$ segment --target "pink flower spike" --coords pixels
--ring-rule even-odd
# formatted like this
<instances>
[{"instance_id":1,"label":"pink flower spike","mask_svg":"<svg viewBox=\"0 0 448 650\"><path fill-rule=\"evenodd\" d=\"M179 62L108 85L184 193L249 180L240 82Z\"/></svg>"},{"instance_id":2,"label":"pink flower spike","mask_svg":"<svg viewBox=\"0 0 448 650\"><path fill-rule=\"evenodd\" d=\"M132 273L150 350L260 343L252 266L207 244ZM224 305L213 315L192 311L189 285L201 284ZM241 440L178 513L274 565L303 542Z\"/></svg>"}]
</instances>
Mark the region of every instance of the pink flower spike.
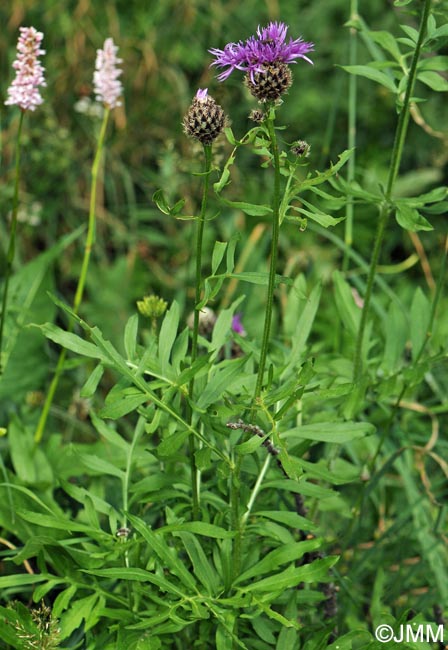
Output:
<instances>
[{"instance_id":1,"label":"pink flower spike","mask_svg":"<svg viewBox=\"0 0 448 650\"><path fill-rule=\"evenodd\" d=\"M41 49L40 46L43 39L43 33L39 32L33 27L20 27L20 34L17 46L17 56L12 66L16 71L16 76L12 83L8 89L8 97L4 104L9 105L17 105L23 110L29 110L34 111L36 107L44 102L38 90L40 86L45 87L44 69L38 58L41 55L45 54L45 50Z\"/></svg>"},{"instance_id":2,"label":"pink flower spike","mask_svg":"<svg viewBox=\"0 0 448 650\"><path fill-rule=\"evenodd\" d=\"M115 46L112 38L107 38L104 43L103 49L98 49L97 54L95 70L93 79L95 92L97 101L102 102L107 108L114 108L122 104L118 100L122 93L122 85L118 78L122 74L122 70L118 68L118 64L122 63L122 59L117 57L118 47Z\"/></svg>"}]
</instances>

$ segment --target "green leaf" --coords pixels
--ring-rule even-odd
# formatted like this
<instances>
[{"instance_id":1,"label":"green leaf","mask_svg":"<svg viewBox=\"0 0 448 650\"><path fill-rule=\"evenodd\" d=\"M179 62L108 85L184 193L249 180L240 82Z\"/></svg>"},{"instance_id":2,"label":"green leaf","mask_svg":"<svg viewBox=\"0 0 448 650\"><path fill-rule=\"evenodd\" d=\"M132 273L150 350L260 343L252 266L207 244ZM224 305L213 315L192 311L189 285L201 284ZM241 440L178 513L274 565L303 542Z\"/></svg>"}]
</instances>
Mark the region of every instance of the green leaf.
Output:
<instances>
[{"instance_id":1,"label":"green leaf","mask_svg":"<svg viewBox=\"0 0 448 650\"><path fill-rule=\"evenodd\" d=\"M429 71L418 72L417 79L432 89L438 92L444 92L448 91L448 81L442 76L436 72Z\"/></svg>"},{"instance_id":2,"label":"green leaf","mask_svg":"<svg viewBox=\"0 0 448 650\"><path fill-rule=\"evenodd\" d=\"M341 444L369 435L375 432L375 426L368 422L321 422L293 428L281 434L282 439L291 440L298 440L302 439Z\"/></svg>"},{"instance_id":3,"label":"green leaf","mask_svg":"<svg viewBox=\"0 0 448 650\"><path fill-rule=\"evenodd\" d=\"M106 460L93 454L84 454L79 452L75 452L75 457L82 466L98 475L109 475L124 480L125 476L125 472Z\"/></svg>"},{"instance_id":4,"label":"green leaf","mask_svg":"<svg viewBox=\"0 0 448 650\"><path fill-rule=\"evenodd\" d=\"M386 320L384 321L385 341L383 360L381 365L386 373L390 373L395 372L399 369L407 339L409 328L406 315L401 307L394 302L392 302L386 316Z\"/></svg>"},{"instance_id":5,"label":"green leaf","mask_svg":"<svg viewBox=\"0 0 448 650\"><path fill-rule=\"evenodd\" d=\"M216 241L214 247L212 255L212 259L211 270L213 276L216 272L223 258L227 248L227 243L224 242Z\"/></svg>"},{"instance_id":6,"label":"green leaf","mask_svg":"<svg viewBox=\"0 0 448 650\"><path fill-rule=\"evenodd\" d=\"M446 72L448 69L448 56L430 56L419 61L418 70L429 70L442 72Z\"/></svg>"},{"instance_id":7,"label":"green leaf","mask_svg":"<svg viewBox=\"0 0 448 650\"><path fill-rule=\"evenodd\" d=\"M106 403L99 412L100 418L118 419L135 410L142 404L148 401L148 395L143 393L138 388L130 387L120 391L116 391L110 392L107 398Z\"/></svg>"},{"instance_id":8,"label":"green leaf","mask_svg":"<svg viewBox=\"0 0 448 650\"><path fill-rule=\"evenodd\" d=\"M182 560L174 553L172 548L168 546L163 536L159 533L155 532L139 518L129 514L129 518L133 526L142 536L146 540L150 547L162 562L165 569L179 578L183 584L193 591L196 589L196 582L192 576L184 565Z\"/></svg>"},{"instance_id":9,"label":"green leaf","mask_svg":"<svg viewBox=\"0 0 448 650\"><path fill-rule=\"evenodd\" d=\"M68 608L70 602L76 593L77 589L77 585L71 585L57 595L54 601L52 609L52 613L55 618L59 618L62 612Z\"/></svg>"},{"instance_id":10,"label":"green leaf","mask_svg":"<svg viewBox=\"0 0 448 650\"><path fill-rule=\"evenodd\" d=\"M367 78L380 84L390 90L395 94L399 91L398 90L396 85L390 76L378 69L367 65L352 65L350 66L340 66L348 73Z\"/></svg>"},{"instance_id":11,"label":"green leaf","mask_svg":"<svg viewBox=\"0 0 448 650\"><path fill-rule=\"evenodd\" d=\"M395 39L392 34L386 31L369 31L368 34L371 39L394 57L396 61L400 61L402 55Z\"/></svg>"},{"instance_id":12,"label":"green leaf","mask_svg":"<svg viewBox=\"0 0 448 650\"><path fill-rule=\"evenodd\" d=\"M295 587L302 582L306 583L322 581L328 578L328 570L337 562L339 558L330 556L326 558L316 560L310 564L299 567L290 567L281 573L269 577L240 588L244 593L271 592L281 592L287 589Z\"/></svg>"},{"instance_id":13,"label":"green leaf","mask_svg":"<svg viewBox=\"0 0 448 650\"><path fill-rule=\"evenodd\" d=\"M90 414L91 421L98 433L106 440L112 445L120 449L127 454L129 453L130 445L113 427L106 423L96 415L95 411L91 411Z\"/></svg>"},{"instance_id":14,"label":"green leaf","mask_svg":"<svg viewBox=\"0 0 448 650\"><path fill-rule=\"evenodd\" d=\"M224 199L220 196L220 201L226 205L233 208L240 210L246 214L250 216L266 216L272 214L272 208L266 205L260 205L239 201L232 201Z\"/></svg>"},{"instance_id":15,"label":"green leaf","mask_svg":"<svg viewBox=\"0 0 448 650\"><path fill-rule=\"evenodd\" d=\"M167 201L164 194L163 190L160 189L153 193L152 199L162 213L168 215L170 214L170 209Z\"/></svg>"},{"instance_id":16,"label":"green leaf","mask_svg":"<svg viewBox=\"0 0 448 650\"><path fill-rule=\"evenodd\" d=\"M131 361L133 361L136 355L137 336L138 328L138 314L133 314L128 320L125 327L124 340L124 345L127 357Z\"/></svg>"},{"instance_id":17,"label":"green leaf","mask_svg":"<svg viewBox=\"0 0 448 650\"><path fill-rule=\"evenodd\" d=\"M300 192L321 184L327 181L335 175L346 163L352 154L354 150L350 149L343 152L338 156L338 162L335 164L331 163L330 168L323 172L316 172L315 176L310 175L300 183Z\"/></svg>"},{"instance_id":18,"label":"green leaf","mask_svg":"<svg viewBox=\"0 0 448 650\"><path fill-rule=\"evenodd\" d=\"M313 531L317 529L317 525L311 521L301 516L294 512L280 511L258 511L253 514L259 517L263 517L277 522L282 523L291 528L296 528L300 530Z\"/></svg>"},{"instance_id":19,"label":"green leaf","mask_svg":"<svg viewBox=\"0 0 448 650\"><path fill-rule=\"evenodd\" d=\"M290 370L295 368L306 348L306 344L312 328L319 304L321 295L322 286L319 282L311 291L309 297L307 297L305 304L302 306L295 330L291 339L292 345L292 349L288 359L286 367L281 376L284 380Z\"/></svg>"},{"instance_id":20,"label":"green leaf","mask_svg":"<svg viewBox=\"0 0 448 650\"><path fill-rule=\"evenodd\" d=\"M320 225L325 228L332 227L336 225L345 219L345 217L341 217L337 218L331 216L325 213L313 210L308 210L304 208L293 206L291 206L291 209L304 215L308 218L316 222ZM291 219L287 215L286 219Z\"/></svg>"},{"instance_id":21,"label":"green leaf","mask_svg":"<svg viewBox=\"0 0 448 650\"><path fill-rule=\"evenodd\" d=\"M143 569L135 568L122 567L118 568L113 568L94 570L83 570L84 573L100 577L108 578L112 580L123 580L141 582L149 582L157 586L161 591L170 593L182 597L186 597L184 593L174 584L170 581L160 576Z\"/></svg>"},{"instance_id":22,"label":"green leaf","mask_svg":"<svg viewBox=\"0 0 448 650\"><path fill-rule=\"evenodd\" d=\"M268 436L261 437L254 435L247 440L243 443L236 445L234 449L236 454L241 456L251 454L262 445L264 440L266 440Z\"/></svg>"},{"instance_id":23,"label":"green leaf","mask_svg":"<svg viewBox=\"0 0 448 650\"><path fill-rule=\"evenodd\" d=\"M243 357L234 360L221 362L223 363L216 367L213 375L209 380L206 387L198 399L197 404L200 409L204 409L222 398L225 392L230 389L235 380L240 381L241 371L247 360Z\"/></svg>"},{"instance_id":24,"label":"green leaf","mask_svg":"<svg viewBox=\"0 0 448 650\"><path fill-rule=\"evenodd\" d=\"M412 325L410 329L412 348L412 357L414 361L417 357L428 335L428 328L431 309L430 303L421 289L418 287L414 294L413 300L411 306L410 321Z\"/></svg>"},{"instance_id":25,"label":"green leaf","mask_svg":"<svg viewBox=\"0 0 448 650\"><path fill-rule=\"evenodd\" d=\"M89 620L92 616L99 598L99 594L95 593L82 599L77 600L71 604L70 609L61 616L61 634L62 640L66 638L84 622L86 629L90 629Z\"/></svg>"},{"instance_id":26,"label":"green leaf","mask_svg":"<svg viewBox=\"0 0 448 650\"><path fill-rule=\"evenodd\" d=\"M79 355L98 359L105 361L106 359L97 346L89 342L70 332L65 331L51 323L47 323L40 325L30 325L30 327L35 327L40 329L46 337L65 348Z\"/></svg>"},{"instance_id":27,"label":"green leaf","mask_svg":"<svg viewBox=\"0 0 448 650\"><path fill-rule=\"evenodd\" d=\"M397 202L395 215L397 223L403 228L410 231L415 232L422 230L427 231L433 230L432 226L416 209L411 207L405 203Z\"/></svg>"},{"instance_id":28,"label":"green leaf","mask_svg":"<svg viewBox=\"0 0 448 650\"><path fill-rule=\"evenodd\" d=\"M159 533L174 532L181 532L183 531L211 538L221 539L225 539L233 537L235 533L216 525L203 522L197 522L190 522L171 524L157 530Z\"/></svg>"},{"instance_id":29,"label":"green leaf","mask_svg":"<svg viewBox=\"0 0 448 650\"><path fill-rule=\"evenodd\" d=\"M219 580L216 572L208 560L201 544L193 534L189 532L179 532L173 533L180 538L193 565L193 572L200 582L206 589L208 594L212 596L216 595L219 589Z\"/></svg>"},{"instance_id":30,"label":"green leaf","mask_svg":"<svg viewBox=\"0 0 448 650\"><path fill-rule=\"evenodd\" d=\"M271 551L258 562L249 569L245 571L237 577L235 584L251 579L276 570L283 564L294 562L303 557L307 553L317 550L322 544L321 540L314 539L283 545L278 548Z\"/></svg>"},{"instance_id":31,"label":"green leaf","mask_svg":"<svg viewBox=\"0 0 448 650\"><path fill-rule=\"evenodd\" d=\"M177 453L184 443L188 436L188 431L178 431L163 439L157 447L157 451L158 455L162 458L167 458Z\"/></svg>"},{"instance_id":32,"label":"green leaf","mask_svg":"<svg viewBox=\"0 0 448 650\"><path fill-rule=\"evenodd\" d=\"M52 576L37 574L27 574L16 574L4 576L0 577L0 589L13 588L18 587L20 588L29 585L37 584L37 583L46 581Z\"/></svg>"},{"instance_id":33,"label":"green leaf","mask_svg":"<svg viewBox=\"0 0 448 650\"><path fill-rule=\"evenodd\" d=\"M334 271L333 276L335 291L334 293L337 309L341 319L351 335L356 339L358 331L361 314L360 308L356 305L350 285L345 281L341 273Z\"/></svg>"},{"instance_id":34,"label":"green leaf","mask_svg":"<svg viewBox=\"0 0 448 650\"><path fill-rule=\"evenodd\" d=\"M80 396L83 398L90 398L93 396L104 373L104 367L102 364L98 364L92 372L82 388L81 387Z\"/></svg>"},{"instance_id":35,"label":"green leaf","mask_svg":"<svg viewBox=\"0 0 448 650\"><path fill-rule=\"evenodd\" d=\"M47 290L53 288L53 279L49 271L55 259L84 232L86 227L82 226L60 240L57 244L28 263L21 266L19 271L11 277L9 292L10 299L4 323L4 336L2 354L3 374L0 378L0 399L9 396L9 390L13 388L13 395L16 400L20 393L24 393L39 384L39 379L46 374L46 357L43 353L41 338L37 331L35 336L28 330L24 330L24 326L31 322L51 320L54 312L53 306L48 303ZM13 355L14 363L8 368L10 356Z\"/></svg>"},{"instance_id":36,"label":"green leaf","mask_svg":"<svg viewBox=\"0 0 448 650\"><path fill-rule=\"evenodd\" d=\"M174 300L171 305L165 316L160 330L159 339L159 359L162 371L162 373L168 373L170 367L169 360L172 348L176 338L179 323L180 313L178 302Z\"/></svg>"}]
</instances>

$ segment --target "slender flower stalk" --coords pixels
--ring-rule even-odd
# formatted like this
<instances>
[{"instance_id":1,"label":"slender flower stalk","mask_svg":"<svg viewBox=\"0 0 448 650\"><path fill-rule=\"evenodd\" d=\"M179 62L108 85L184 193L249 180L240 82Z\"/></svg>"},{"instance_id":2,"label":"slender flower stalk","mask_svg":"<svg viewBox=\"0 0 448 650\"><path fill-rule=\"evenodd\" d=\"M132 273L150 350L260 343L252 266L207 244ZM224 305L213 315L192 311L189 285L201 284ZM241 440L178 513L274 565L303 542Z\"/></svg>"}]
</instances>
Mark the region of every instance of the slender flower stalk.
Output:
<instances>
[{"instance_id":1,"label":"slender flower stalk","mask_svg":"<svg viewBox=\"0 0 448 650\"><path fill-rule=\"evenodd\" d=\"M200 314L198 307L201 298L202 288L202 265L203 239L209 189L212 158L212 144L224 127L226 118L223 110L208 93L208 89L199 89L183 120L184 131L189 136L197 140L203 145L204 155L204 169L201 207L196 229L195 290L195 305L193 321L193 328L191 350L191 364L195 362L197 358ZM189 442L193 511L193 519L199 519L199 474L197 469L195 456L196 446L195 435L189 434ZM194 394L194 376L189 383L189 397L192 401ZM190 423L192 423L193 413L191 409L190 416Z\"/></svg>"},{"instance_id":2,"label":"slender flower stalk","mask_svg":"<svg viewBox=\"0 0 448 650\"><path fill-rule=\"evenodd\" d=\"M380 209L377 231L372 254L363 306L356 344L354 360L353 379L354 383L359 382L362 374L362 352L365 328L366 328L376 270L389 217L392 211L392 194L400 166L410 115L410 104L416 79L417 67L423 42L426 32L428 19L430 14L431 0L425 0L420 25L419 33L409 72L403 104L398 119L384 200Z\"/></svg>"},{"instance_id":3,"label":"slender flower stalk","mask_svg":"<svg viewBox=\"0 0 448 650\"><path fill-rule=\"evenodd\" d=\"M120 105L119 98L122 93L122 86L118 79L122 72L117 66L122 61L115 56L118 49L114 44L112 38L107 38L102 49L97 51L96 68L94 75L94 88L97 101L103 102L105 109L98 139L97 147L91 170L91 184L88 226L83 259L72 308L77 315L82 301L92 249L95 242L96 224L96 204L98 177L110 112L115 107ZM34 437L35 442L39 443L43 436L48 416L65 362L67 349L63 348L60 353L53 378L50 385ZM73 326L69 325L69 332Z\"/></svg>"},{"instance_id":4,"label":"slender flower stalk","mask_svg":"<svg viewBox=\"0 0 448 650\"><path fill-rule=\"evenodd\" d=\"M274 189L272 201L272 227L270 261L268 288L264 326L257 379L253 402L253 408L261 394L262 389L271 329L277 262L278 245L280 225L279 218L280 198L280 161L278 144L275 129L275 114L272 108L266 122L269 133L273 158L274 174Z\"/></svg>"},{"instance_id":5,"label":"slender flower stalk","mask_svg":"<svg viewBox=\"0 0 448 650\"><path fill-rule=\"evenodd\" d=\"M15 169L13 201L9 242L7 254L7 263L4 283L0 321L0 375L3 371L2 354L4 327L6 318L9 284L15 254L18 208L18 196L20 176L20 155L22 130L25 112L29 110L32 111L44 101L38 88L46 86L44 75L44 69L38 58L46 52L40 47L44 36L33 27L21 27L17 47L17 56L12 65L16 72L16 76L8 89L8 97L4 104L9 105L17 105L21 110L15 148Z\"/></svg>"}]
</instances>

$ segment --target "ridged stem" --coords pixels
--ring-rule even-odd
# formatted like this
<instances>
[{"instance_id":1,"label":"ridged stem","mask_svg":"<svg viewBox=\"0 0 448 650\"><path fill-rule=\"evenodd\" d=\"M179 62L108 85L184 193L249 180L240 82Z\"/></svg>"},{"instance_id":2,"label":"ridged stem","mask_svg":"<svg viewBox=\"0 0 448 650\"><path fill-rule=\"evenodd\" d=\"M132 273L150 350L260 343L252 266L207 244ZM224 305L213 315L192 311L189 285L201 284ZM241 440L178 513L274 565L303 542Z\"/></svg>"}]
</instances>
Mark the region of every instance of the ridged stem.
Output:
<instances>
[{"instance_id":1,"label":"ridged stem","mask_svg":"<svg viewBox=\"0 0 448 650\"><path fill-rule=\"evenodd\" d=\"M253 401L253 407L255 407L257 401L261 394L262 389L271 329L274 294L277 264L278 244L280 227L279 218L280 196L280 162L278 144L275 129L274 118L269 115L266 120L266 125L268 130L273 158L274 176L274 189L272 203L272 224L271 247L269 276L266 308L259 365L256 386Z\"/></svg>"},{"instance_id":2,"label":"ridged stem","mask_svg":"<svg viewBox=\"0 0 448 650\"><path fill-rule=\"evenodd\" d=\"M271 246L267 299L259 365L256 384L250 413L252 419L263 388L264 374L270 337L276 274L278 246L280 226L279 218L280 198L280 160L277 137L275 131L275 116L272 109L268 113L265 121L268 131L273 158L274 178L274 185L272 201L272 223ZM242 543L244 522L240 516L240 480L242 456L238 456L233 469L231 487L231 501L232 527L235 533L233 549L233 574L234 578L239 575L241 563Z\"/></svg>"},{"instance_id":3,"label":"ridged stem","mask_svg":"<svg viewBox=\"0 0 448 650\"><path fill-rule=\"evenodd\" d=\"M417 67L424 38L431 6L431 0L425 0L418 37L410 68L403 104L399 117L396 130L384 201L380 210L377 232L371 259L364 301L355 349L353 379L354 383L359 382L362 372L362 350L363 342L377 266L385 231L389 216L392 210L391 199L394 186L400 166L410 115L409 108L417 73Z\"/></svg>"},{"instance_id":4,"label":"ridged stem","mask_svg":"<svg viewBox=\"0 0 448 650\"><path fill-rule=\"evenodd\" d=\"M199 319L200 315L198 307L201 299L202 285L202 266L203 238L210 181L210 176L212 157L212 149L211 145L204 145L204 176L201 208L196 227L196 249L195 282L195 304L193 325L191 355L191 365L195 362L197 358L199 327ZM195 456L196 446L195 435L189 434L189 448L191 475L192 498L193 510L193 519L197 520L199 516L199 501L198 474ZM189 387L189 397L192 401L194 393L194 377L190 380ZM193 413L191 408L190 422L192 425Z\"/></svg>"},{"instance_id":5,"label":"ridged stem","mask_svg":"<svg viewBox=\"0 0 448 650\"><path fill-rule=\"evenodd\" d=\"M356 159L355 151L356 143L357 92L357 75L349 75L348 84L348 130L347 145L353 152L348 161L347 166L347 181L350 185L355 179ZM348 197L347 201L344 240L348 248L352 247L353 239L353 197ZM356 29L350 26L349 43L349 66L356 65L357 61L357 43L358 37ZM358 17L358 0L351 0L350 5L350 19L353 23ZM349 256L346 249L343 261L343 270L347 272L349 264Z\"/></svg>"},{"instance_id":6,"label":"ridged stem","mask_svg":"<svg viewBox=\"0 0 448 650\"><path fill-rule=\"evenodd\" d=\"M8 295L9 284L15 253L15 247L17 226L18 208L18 199L20 172L20 154L22 129L25 111L23 109L20 114L19 124L17 133L15 149L15 166L14 189L11 222L9 243L8 247L6 269L2 302L2 309L0 319L0 376L3 372L2 353L4 326L6 318L6 314Z\"/></svg>"},{"instance_id":7,"label":"ridged stem","mask_svg":"<svg viewBox=\"0 0 448 650\"><path fill-rule=\"evenodd\" d=\"M82 301L89 263L92 249L95 241L96 227L96 207L97 185L99 170L110 111L110 108L105 108L103 119L99 135L97 147L91 170L91 185L88 227L81 270L73 303L73 312L77 314ZM49 413L64 365L66 356L66 350L64 347L60 353L56 367L45 401L34 437L35 443L39 443L43 435ZM72 331L73 325L69 324L68 331Z\"/></svg>"}]
</instances>

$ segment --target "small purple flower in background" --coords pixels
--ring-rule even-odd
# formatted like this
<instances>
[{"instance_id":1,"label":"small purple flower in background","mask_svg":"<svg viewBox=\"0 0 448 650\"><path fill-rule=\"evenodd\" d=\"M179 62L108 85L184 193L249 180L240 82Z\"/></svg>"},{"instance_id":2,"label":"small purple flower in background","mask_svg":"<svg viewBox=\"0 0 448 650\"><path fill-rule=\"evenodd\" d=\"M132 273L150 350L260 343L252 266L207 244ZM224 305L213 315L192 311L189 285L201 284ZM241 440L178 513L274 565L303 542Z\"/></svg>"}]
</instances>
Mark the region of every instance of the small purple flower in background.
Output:
<instances>
[{"instance_id":1,"label":"small purple flower in background","mask_svg":"<svg viewBox=\"0 0 448 650\"><path fill-rule=\"evenodd\" d=\"M231 326L232 331L242 336L246 336L246 332L242 323L242 313L238 313L233 316Z\"/></svg>"},{"instance_id":2,"label":"small purple flower in background","mask_svg":"<svg viewBox=\"0 0 448 650\"><path fill-rule=\"evenodd\" d=\"M118 78L122 74L122 70L118 68L118 64L122 63L122 59L117 57L118 47L115 46L112 38L107 38L104 43L103 49L97 49L96 68L93 79L96 100L103 103L107 107L111 109L121 105L119 98L122 94L122 85Z\"/></svg>"},{"instance_id":3,"label":"small purple flower in background","mask_svg":"<svg viewBox=\"0 0 448 650\"><path fill-rule=\"evenodd\" d=\"M276 100L288 89L292 82L292 75L287 65L298 62L299 57L311 63L313 62L305 55L314 48L313 43L306 42L301 38L286 40L288 27L282 22L270 22L267 27L257 29L257 33L246 40L235 43L228 43L223 50L215 48L208 51L216 57L211 65L226 69L218 75L218 81L225 81L235 69L246 72L245 82L252 94L261 101Z\"/></svg>"},{"instance_id":4,"label":"small purple flower in background","mask_svg":"<svg viewBox=\"0 0 448 650\"><path fill-rule=\"evenodd\" d=\"M20 34L17 46L17 56L12 66L16 71L16 76L12 83L8 89L8 98L5 102L6 105L17 105L23 110L29 110L34 111L36 107L43 103L39 90L40 86L45 87L44 69L39 60L38 57L45 54L45 50L41 49L40 46L43 39L43 33L39 32L33 27L20 27Z\"/></svg>"}]
</instances>

